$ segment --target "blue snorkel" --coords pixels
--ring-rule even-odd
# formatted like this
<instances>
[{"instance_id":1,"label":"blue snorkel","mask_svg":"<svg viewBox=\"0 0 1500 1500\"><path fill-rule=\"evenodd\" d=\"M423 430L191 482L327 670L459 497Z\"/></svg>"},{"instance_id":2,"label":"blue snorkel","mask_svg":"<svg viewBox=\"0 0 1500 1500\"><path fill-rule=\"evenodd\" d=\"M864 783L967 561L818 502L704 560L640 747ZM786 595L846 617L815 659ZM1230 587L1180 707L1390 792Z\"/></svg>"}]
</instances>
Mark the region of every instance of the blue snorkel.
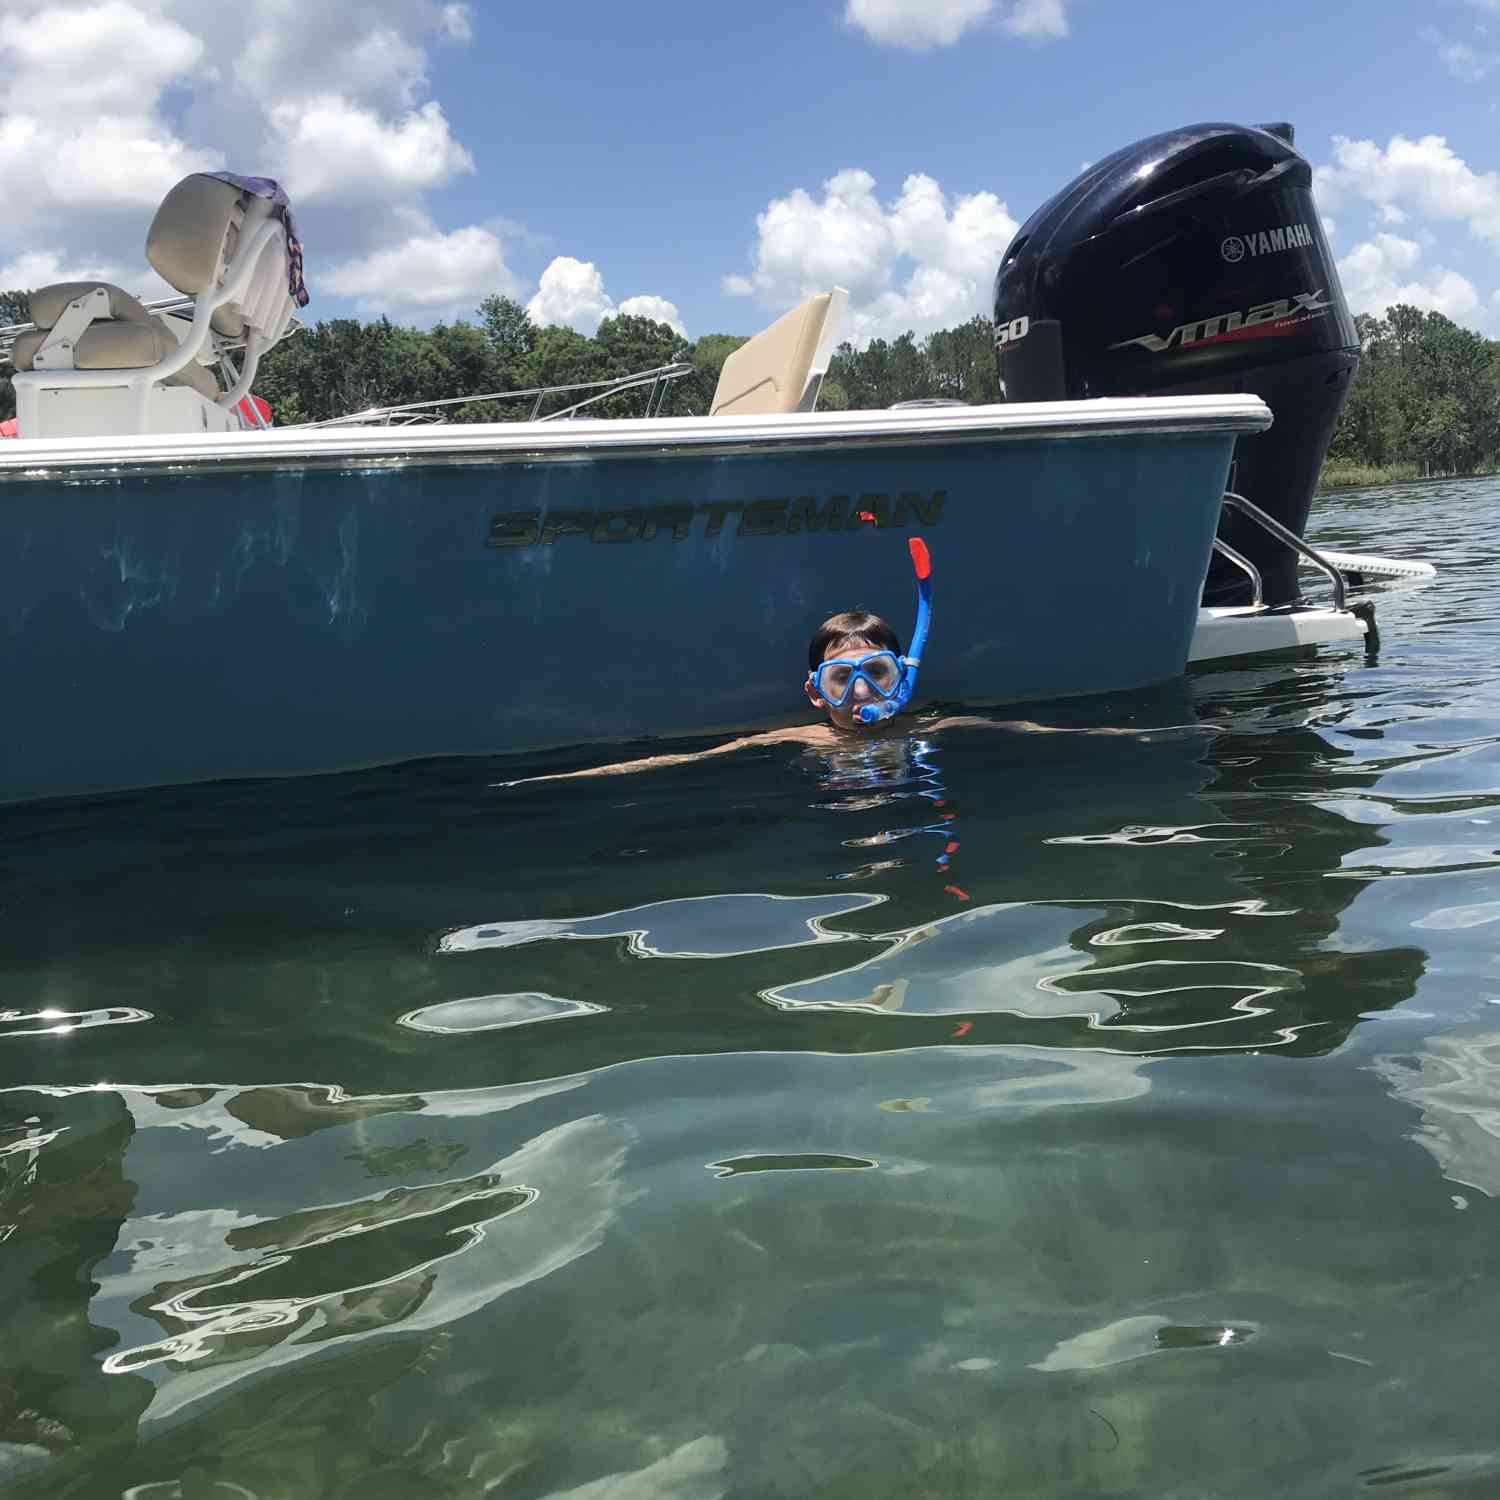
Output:
<instances>
[{"instance_id":1,"label":"blue snorkel","mask_svg":"<svg viewBox=\"0 0 1500 1500\"><path fill-rule=\"evenodd\" d=\"M914 694L917 678L929 631L931 618L931 560L926 544L920 537L910 537L907 543L917 581L918 598L916 619L907 654L901 659L903 669L900 683L891 697L879 703L866 703L857 710L856 716L862 724L872 724L901 712L910 702Z\"/></svg>"}]
</instances>

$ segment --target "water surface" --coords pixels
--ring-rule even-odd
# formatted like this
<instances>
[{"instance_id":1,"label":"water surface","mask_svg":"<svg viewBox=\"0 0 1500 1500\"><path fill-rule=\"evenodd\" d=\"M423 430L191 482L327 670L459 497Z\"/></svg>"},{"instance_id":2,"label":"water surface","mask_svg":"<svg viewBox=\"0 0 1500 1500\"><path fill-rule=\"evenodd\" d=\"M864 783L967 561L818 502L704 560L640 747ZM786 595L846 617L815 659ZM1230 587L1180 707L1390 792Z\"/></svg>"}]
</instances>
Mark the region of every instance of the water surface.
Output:
<instances>
[{"instance_id":1,"label":"water surface","mask_svg":"<svg viewBox=\"0 0 1500 1500\"><path fill-rule=\"evenodd\" d=\"M1500 1296L1500 676L1494 608L1500 484L1481 480L1353 492L1320 502L1317 535L1328 544L1435 560L1438 582L1379 595L1383 647L1206 668L1163 690L1027 709L1046 724L1148 730L1134 737L950 731L833 759L778 748L635 777L506 785L548 764L467 761L8 809L0 814L0 1487L22 1496L253 1497L1042 1496L1456 1495L1500 1492L1500 1448L1488 1379Z\"/></svg>"}]
</instances>

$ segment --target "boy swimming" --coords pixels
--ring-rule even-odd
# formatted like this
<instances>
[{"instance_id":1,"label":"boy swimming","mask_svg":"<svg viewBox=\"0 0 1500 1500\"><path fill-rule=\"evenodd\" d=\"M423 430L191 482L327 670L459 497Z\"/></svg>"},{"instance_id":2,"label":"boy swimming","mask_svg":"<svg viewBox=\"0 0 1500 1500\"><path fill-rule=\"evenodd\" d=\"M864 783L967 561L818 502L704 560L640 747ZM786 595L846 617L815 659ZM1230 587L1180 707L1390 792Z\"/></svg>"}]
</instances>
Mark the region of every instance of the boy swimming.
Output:
<instances>
[{"instance_id":1,"label":"boy swimming","mask_svg":"<svg viewBox=\"0 0 1500 1500\"><path fill-rule=\"evenodd\" d=\"M911 702L931 620L931 565L925 544L917 537L908 541L918 588L918 609L910 650L903 655L899 638L886 620L862 609L830 615L815 631L808 646L808 674L802 686L811 705L827 713L829 724L803 725L744 736L703 751L652 756L626 762L528 778L499 785L516 785L538 781L624 774L692 762L756 746L798 744L823 751L851 747L873 736L906 736L908 728L893 722ZM1028 721L1004 721L968 715L925 718L919 724L924 736L948 728L966 727L1040 733L1143 736L1161 731L1106 727L1073 729L1052 728Z\"/></svg>"},{"instance_id":2,"label":"boy swimming","mask_svg":"<svg viewBox=\"0 0 1500 1500\"><path fill-rule=\"evenodd\" d=\"M917 613L909 655L902 655L896 634L882 618L861 610L832 616L815 632L809 647L809 676L805 689L813 705L826 709L835 727L846 730L873 725L902 711L912 698L931 622L931 561L925 542L917 536L907 540L918 589Z\"/></svg>"}]
</instances>

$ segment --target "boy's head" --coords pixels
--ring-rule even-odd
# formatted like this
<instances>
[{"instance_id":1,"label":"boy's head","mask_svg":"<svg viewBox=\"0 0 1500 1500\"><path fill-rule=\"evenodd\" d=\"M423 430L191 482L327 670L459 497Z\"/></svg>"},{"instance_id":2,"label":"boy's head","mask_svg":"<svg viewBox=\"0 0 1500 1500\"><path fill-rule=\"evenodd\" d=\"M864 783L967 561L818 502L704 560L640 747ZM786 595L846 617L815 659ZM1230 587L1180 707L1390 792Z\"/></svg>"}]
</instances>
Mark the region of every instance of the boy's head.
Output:
<instances>
[{"instance_id":1,"label":"boy's head","mask_svg":"<svg viewBox=\"0 0 1500 1500\"><path fill-rule=\"evenodd\" d=\"M861 673L854 673L841 703L832 703L819 689L817 678L819 669L825 662L856 661L871 652L888 653L899 660L902 651L899 637L883 618L865 611L852 611L833 615L823 622L811 639L808 650L809 677L803 686L813 706L825 710L835 725L846 729L863 727L857 717L859 707L878 698ZM889 668L885 662L874 661L868 669L876 675Z\"/></svg>"}]
</instances>

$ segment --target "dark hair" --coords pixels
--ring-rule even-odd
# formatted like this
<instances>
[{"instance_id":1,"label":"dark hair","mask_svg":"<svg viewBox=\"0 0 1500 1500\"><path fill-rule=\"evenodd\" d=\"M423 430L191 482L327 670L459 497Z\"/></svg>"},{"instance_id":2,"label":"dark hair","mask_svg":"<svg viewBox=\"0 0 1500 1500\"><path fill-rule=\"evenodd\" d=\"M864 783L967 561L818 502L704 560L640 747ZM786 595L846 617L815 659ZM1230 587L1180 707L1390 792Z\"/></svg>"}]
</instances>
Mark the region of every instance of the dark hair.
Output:
<instances>
[{"instance_id":1,"label":"dark hair","mask_svg":"<svg viewBox=\"0 0 1500 1500\"><path fill-rule=\"evenodd\" d=\"M808 650L809 671L814 672L823 660L828 647L836 641L847 640L865 644L874 649L886 649L898 656L902 653L900 640L890 625L882 618L872 613L857 610L835 614L824 621L811 638Z\"/></svg>"}]
</instances>

